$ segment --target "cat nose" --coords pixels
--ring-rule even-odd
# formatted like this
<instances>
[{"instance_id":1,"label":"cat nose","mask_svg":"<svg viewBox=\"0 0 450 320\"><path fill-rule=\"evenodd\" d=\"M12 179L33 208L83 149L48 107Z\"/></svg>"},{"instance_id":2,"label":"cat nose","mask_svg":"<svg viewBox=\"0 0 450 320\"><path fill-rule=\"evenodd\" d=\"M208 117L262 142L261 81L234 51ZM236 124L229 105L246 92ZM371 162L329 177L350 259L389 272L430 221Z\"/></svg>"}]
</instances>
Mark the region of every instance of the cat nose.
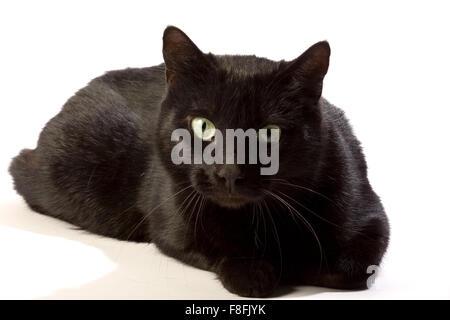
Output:
<instances>
[{"instance_id":1,"label":"cat nose","mask_svg":"<svg viewBox=\"0 0 450 320\"><path fill-rule=\"evenodd\" d=\"M223 182L228 192L229 193L233 193L235 190L235 186L243 180L243 177L239 168L237 165L232 165L228 164L226 165L222 165L216 172L216 174L218 178L218 180Z\"/></svg>"}]
</instances>

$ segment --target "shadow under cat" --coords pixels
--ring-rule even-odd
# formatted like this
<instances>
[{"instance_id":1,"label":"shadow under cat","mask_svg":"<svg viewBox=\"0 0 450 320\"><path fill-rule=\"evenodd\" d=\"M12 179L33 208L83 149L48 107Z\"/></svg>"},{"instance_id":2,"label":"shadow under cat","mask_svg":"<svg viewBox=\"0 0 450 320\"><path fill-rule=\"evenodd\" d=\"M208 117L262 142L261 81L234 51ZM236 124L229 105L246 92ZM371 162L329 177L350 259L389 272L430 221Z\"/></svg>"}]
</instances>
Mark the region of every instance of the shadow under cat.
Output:
<instances>
[{"instance_id":1,"label":"shadow under cat","mask_svg":"<svg viewBox=\"0 0 450 320\"><path fill-rule=\"evenodd\" d=\"M21 199L14 201L0 203L0 225L28 232L78 242L102 251L108 259L116 265L115 269L94 280L83 283L76 287L57 288L51 294L35 297L39 299L239 299L240 297L230 293L222 287L220 281L210 281L216 278L214 273L198 269L184 264L159 252L154 244L149 244L125 242L88 233L60 220L32 212ZM305 286L299 287L281 286L271 297L295 298L308 297L327 292L346 292L327 288ZM30 250L45 250L48 248L35 248L34 244L30 244ZM5 259L2 263L12 263L10 259ZM82 261L78 264L89 264L89 261ZM47 261L48 265L52 267L51 261Z\"/></svg>"}]
</instances>

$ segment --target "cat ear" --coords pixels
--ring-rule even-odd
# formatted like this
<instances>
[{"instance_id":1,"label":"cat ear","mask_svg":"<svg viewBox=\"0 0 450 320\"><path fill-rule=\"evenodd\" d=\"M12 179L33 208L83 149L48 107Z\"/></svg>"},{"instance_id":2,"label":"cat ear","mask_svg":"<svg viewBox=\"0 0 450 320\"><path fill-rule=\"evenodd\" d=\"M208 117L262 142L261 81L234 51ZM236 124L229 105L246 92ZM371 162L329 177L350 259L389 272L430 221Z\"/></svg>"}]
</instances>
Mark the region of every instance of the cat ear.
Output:
<instances>
[{"instance_id":1,"label":"cat ear","mask_svg":"<svg viewBox=\"0 0 450 320\"><path fill-rule=\"evenodd\" d=\"M167 83L172 83L180 76L187 75L195 73L204 72L205 68L208 64L206 57L183 31L173 26L168 26L165 30L163 36L163 55L166 67L166 79Z\"/></svg>"},{"instance_id":2,"label":"cat ear","mask_svg":"<svg viewBox=\"0 0 450 320\"><path fill-rule=\"evenodd\" d=\"M300 56L294 60L288 63L287 68L281 73L281 79L278 79L279 83L284 83L289 86L288 90L299 93L303 96L305 96L316 102L321 97L323 80L328 70L330 53L330 47L327 41L322 41L313 45Z\"/></svg>"}]
</instances>

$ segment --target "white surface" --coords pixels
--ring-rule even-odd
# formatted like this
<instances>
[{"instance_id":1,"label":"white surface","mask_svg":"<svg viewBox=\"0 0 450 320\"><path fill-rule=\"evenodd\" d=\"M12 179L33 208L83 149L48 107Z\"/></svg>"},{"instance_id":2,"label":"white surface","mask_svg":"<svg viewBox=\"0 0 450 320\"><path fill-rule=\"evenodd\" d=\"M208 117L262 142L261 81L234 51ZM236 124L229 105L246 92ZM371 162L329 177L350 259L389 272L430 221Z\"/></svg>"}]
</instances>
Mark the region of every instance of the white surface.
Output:
<instances>
[{"instance_id":1,"label":"white surface","mask_svg":"<svg viewBox=\"0 0 450 320\"><path fill-rule=\"evenodd\" d=\"M71 225L31 212L11 187L11 179L6 170L11 158L23 148L34 147L41 129L75 91L106 70L154 65L162 62L161 47L162 31L168 23L181 27L205 52L253 54L274 59L293 59L315 42L327 38L332 48L331 63L324 87L324 96L346 111L365 150L372 184L382 199L391 222L392 240L380 276L370 291L343 292L314 288L299 288L283 297L336 299L353 298L450 298L449 217L449 114L450 104L448 99L450 64L448 7L445 2L377 1L369 5L361 2L315 1L313 6L299 3L227 1L221 4L184 2L175 4L147 2L79 1L17 1L0 4L0 98L1 103L0 212L0 298L237 298L224 290L213 274L185 266L159 253L153 245L126 243L73 230Z\"/></svg>"}]
</instances>

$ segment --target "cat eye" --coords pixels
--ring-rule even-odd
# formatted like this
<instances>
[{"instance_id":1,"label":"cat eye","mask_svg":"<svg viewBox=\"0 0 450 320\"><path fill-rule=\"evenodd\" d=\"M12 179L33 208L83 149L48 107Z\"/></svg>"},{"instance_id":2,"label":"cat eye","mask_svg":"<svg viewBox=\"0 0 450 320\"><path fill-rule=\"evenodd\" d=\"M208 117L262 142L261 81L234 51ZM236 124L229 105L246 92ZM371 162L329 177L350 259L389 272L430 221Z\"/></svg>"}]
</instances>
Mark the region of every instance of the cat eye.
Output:
<instances>
[{"instance_id":1,"label":"cat eye","mask_svg":"<svg viewBox=\"0 0 450 320\"><path fill-rule=\"evenodd\" d=\"M270 142L270 143L274 142L278 142L280 138L281 130L279 126L275 125L268 125L258 131L258 139L265 142Z\"/></svg>"},{"instance_id":2,"label":"cat eye","mask_svg":"<svg viewBox=\"0 0 450 320\"><path fill-rule=\"evenodd\" d=\"M214 124L209 120L205 118L201 117L195 117L192 121L191 123L192 129L195 135L199 138L205 141L210 141L215 134L215 129L216 131Z\"/></svg>"}]
</instances>

